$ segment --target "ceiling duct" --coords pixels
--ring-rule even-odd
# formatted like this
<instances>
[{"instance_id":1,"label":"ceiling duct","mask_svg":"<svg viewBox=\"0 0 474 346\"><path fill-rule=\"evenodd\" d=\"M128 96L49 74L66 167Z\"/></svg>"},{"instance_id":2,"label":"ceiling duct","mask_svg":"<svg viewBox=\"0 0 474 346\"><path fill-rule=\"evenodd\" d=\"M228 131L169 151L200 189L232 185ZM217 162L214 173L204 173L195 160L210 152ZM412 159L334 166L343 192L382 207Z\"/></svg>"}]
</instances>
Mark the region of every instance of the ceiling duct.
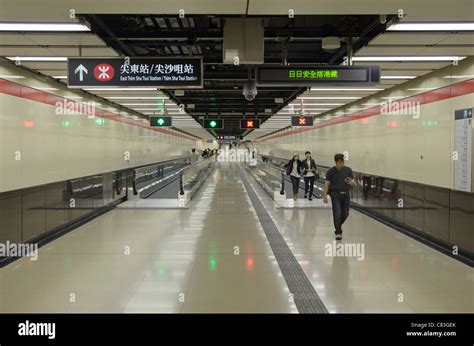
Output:
<instances>
[{"instance_id":1,"label":"ceiling duct","mask_svg":"<svg viewBox=\"0 0 474 346\"><path fill-rule=\"evenodd\" d=\"M223 59L223 63L236 65L245 64L264 64L264 34L263 21L258 18L226 18L224 22Z\"/></svg>"}]
</instances>

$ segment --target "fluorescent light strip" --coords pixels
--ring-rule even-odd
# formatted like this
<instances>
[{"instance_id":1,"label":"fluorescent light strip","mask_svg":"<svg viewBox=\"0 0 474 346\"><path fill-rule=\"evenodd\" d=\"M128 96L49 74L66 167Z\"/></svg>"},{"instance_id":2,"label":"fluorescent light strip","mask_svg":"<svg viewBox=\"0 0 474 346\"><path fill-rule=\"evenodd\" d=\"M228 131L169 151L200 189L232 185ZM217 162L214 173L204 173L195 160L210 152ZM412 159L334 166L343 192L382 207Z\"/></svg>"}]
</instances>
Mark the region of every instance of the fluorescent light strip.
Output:
<instances>
[{"instance_id":1,"label":"fluorescent light strip","mask_svg":"<svg viewBox=\"0 0 474 346\"><path fill-rule=\"evenodd\" d=\"M59 79L67 79L67 76L65 75L61 76L52 76L52 78Z\"/></svg>"},{"instance_id":2,"label":"fluorescent light strip","mask_svg":"<svg viewBox=\"0 0 474 346\"><path fill-rule=\"evenodd\" d=\"M14 23L0 23L0 31L62 31L66 31L70 32L73 31L77 32L80 31L91 31L88 27L82 24L78 23L31 23L18 22Z\"/></svg>"},{"instance_id":3,"label":"fluorescent light strip","mask_svg":"<svg viewBox=\"0 0 474 346\"><path fill-rule=\"evenodd\" d=\"M113 100L118 100L137 99L155 100L162 99L168 99L168 97L152 96L104 96L105 98Z\"/></svg>"},{"instance_id":4,"label":"fluorescent light strip","mask_svg":"<svg viewBox=\"0 0 474 346\"><path fill-rule=\"evenodd\" d=\"M453 75L451 76L445 76L442 78L453 79L470 79L474 78L474 75Z\"/></svg>"},{"instance_id":5,"label":"fluorescent light strip","mask_svg":"<svg viewBox=\"0 0 474 346\"><path fill-rule=\"evenodd\" d=\"M304 102L304 104L305 108L307 106L341 106L345 104L343 103L308 103ZM300 106L300 103L292 103L296 106Z\"/></svg>"},{"instance_id":6,"label":"fluorescent light strip","mask_svg":"<svg viewBox=\"0 0 474 346\"><path fill-rule=\"evenodd\" d=\"M156 106L159 104L155 103L120 103L121 105L126 106ZM172 106L176 107L177 105L173 103L165 103L165 107L168 108L168 106Z\"/></svg>"},{"instance_id":7,"label":"fluorescent light strip","mask_svg":"<svg viewBox=\"0 0 474 346\"><path fill-rule=\"evenodd\" d=\"M7 59L15 61L32 61L43 62L41 61L48 62L58 62L67 61L67 57L63 57L43 56L18 56L16 57L6 57Z\"/></svg>"},{"instance_id":8,"label":"fluorescent light strip","mask_svg":"<svg viewBox=\"0 0 474 346\"><path fill-rule=\"evenodd\" d=\"M22 79L26 78L24 76L14 75L0 75L0 78L15 79Z\"/></svg>"},{"instance_id":9,"label":"fluorescent light strip","mask_svg":"<svg viewBox=\"0 0 474 346\"><path fill-rule=\"evenodd\" d=\"M51 87L38 87L32 86L32 88L33 88L46 91L55 91L59 90L59 89Z\"/></svg>"},{"instance_id":10,"label":"fluorescent light strip","mask_svg":"<svg viewBox=\"0 0 474 346\"><path fill-rule=\"evenodd\" d=\"M129 88L125 87L121 88L114 88L112 87L108 88L104 87L102 88L83 88L83 90L90 91L155 91L158 89L156 88Z\"/></svg>"},{"instance_id":11,"label":"fluorescent light strip","mask_svg":"<svg viewBox=\"0 0 474 346\"><path fill-rule=\"evenodd\" d=\"M414 79L418 76L392 76L386 75L388 76L382 76L379 78L386 80L403 80Z\"/></svg>"},{"instance_id":12,"label":"fluorescent light strip","mask_svg":"<svg viewBox=\"0 0 474 346\"><path fill-rule=\"evenodd\" d=\"M404 22L402 23L396 23L390 26L386 31L474 31L474 22L423 22Z\"/></svg>"},{"instance_id":13,"label":"fluorescent light strip","mask_svg":"<svg viewBox=\"0 0 474 346\"><path fill-rule=\"evenodd\" d=\"M307 97L302 97L298 99L308 100L312 100L310 99L317 100L357 100L362 98L362 96L311 96Z\"/></svg>"},{"instance_id":14,"label":"fluorescent light strip","mask_svg":"<svg viewBox=\"0 0 474 346\"><path fill-rule=\"evenodd\" d=\"M358 57L353 57L353 62L382 62L386 61L391 62L423 62L436 61L434 62L441 61L459 61L465 58L465 56L360 56Z\"/></svg>"},{"instance_id":15,"label":"fluorescent light strip","mask_svg":"<svg viewBox=\"0 0 474 346\"><path fill-rule=\"evenodd\" d=\"M384 88L311 88L311 91L380 91L384 90Z\"/></svg>"}]
</instances>

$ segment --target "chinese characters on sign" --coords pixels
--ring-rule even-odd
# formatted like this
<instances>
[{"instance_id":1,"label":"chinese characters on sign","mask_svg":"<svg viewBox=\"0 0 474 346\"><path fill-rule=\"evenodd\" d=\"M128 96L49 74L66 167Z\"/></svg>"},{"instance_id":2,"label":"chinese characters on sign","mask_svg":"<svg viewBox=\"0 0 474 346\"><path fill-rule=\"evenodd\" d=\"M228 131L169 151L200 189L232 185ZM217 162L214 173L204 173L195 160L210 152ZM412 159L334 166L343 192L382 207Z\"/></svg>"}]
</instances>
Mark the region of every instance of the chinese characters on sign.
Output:
<instances>
[{"instance_id":1,"label":"chinese characters on sign","mask_svg":"<svg viewBox=\"0 0 474 346\"><path fill-rule=\"evenodd\" d=\"M196 80L194 73L194 66L191 64L156 64L152 63L132 64L127 64L123 63L120 68L120 80L123 81L176 81L188 81Z\"/></svg>"},{"instance_id":2,"label":"chinese characters on sign","mask_svg":"<svg viewBox=\"0 0 474 346\"><path fill-rule=\"evenodd\" d=\"M68 85L72 88L77 88L99 86L109 87L116 86L122 87L133 86L153 86L159 88L202 88L203 84L202 58L189 57L177 57L175 58L73 58L68 59Z\"/></svg>"},{"instance_id":3,"label":"chinese characters on sign","mask_svg":"<svg viewBox=\"0 0 474 346\"><path fill-rule=\"evenodd\" d=\"M289 78L300 78L307 79L305 78L316 79L331 79L338 78L338 71L336 70L332 70L310 69L293 69L288 71L289 75Z\"/></svg>"},{"instance_id":4,"label":"chinese characters on sign","mask_svg":"<svg viewBox=\"0 0 474 346\"><path fill-rule=\"evenodd\" d=\"M332 85L372 85L380 83L380 66L345 66L339 65L335 66L325 65L306 65L296 66L267 66L257 67L256 72L256 82L257 86L300 86L309 87L323 84Z\"/></svg>"}]
</instances>

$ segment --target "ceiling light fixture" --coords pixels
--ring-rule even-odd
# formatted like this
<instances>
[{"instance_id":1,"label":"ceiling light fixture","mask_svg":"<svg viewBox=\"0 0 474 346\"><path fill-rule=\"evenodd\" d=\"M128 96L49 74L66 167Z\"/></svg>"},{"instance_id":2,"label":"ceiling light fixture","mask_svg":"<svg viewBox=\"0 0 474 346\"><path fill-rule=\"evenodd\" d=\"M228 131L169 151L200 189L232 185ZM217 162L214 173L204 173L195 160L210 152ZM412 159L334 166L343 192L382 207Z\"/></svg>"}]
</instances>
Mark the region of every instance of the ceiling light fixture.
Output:
<instances>
[{"instance_id":1,"label":"ceiling light fixture","mask_svg":"<svg viewBox=\"0 0 474 346\"><path fill-rule=\"evenodd\" d=\"M67 57L51 56L19 56L15 57L5 57L8 59L14 61L22 61L41 62L60 62L67 61Z\"/></svg>"},{"instance_id":2,"label":"ceiling light fixture","mask_svg":"<svg viewBox=\"0 0 474 346\"><path fill-rule=\"evenodd\" d=\"M382 91L385 89L383 88L311 88L311 91Z\"/></svg>"},{"instance_id":3,"label":"ceiling light fixture","mask_svg":"<svg viewBox=\"0 0 474 346\"><path fill-rule=\"evenodd\" d=\"M386 31L474 31L474 22L404 22L402 23L396 23L391 25Z\"/></svg>"},{"instance_id":4,"label":"ceiling light fixture","mask_svg":"<svg viewBox=\"0 0 474 346\"><path fill-rule=\"evenodd\" d=\"M78 32L91 31L86 25L78 23L34 23L16 22L12 22L8 23L2 22L4 23L0 23L0 31L14 31L18 32L30 31L59 31Z\"/></svg>"},{"instance_id":5,"label":"ceiling light fixture","mask_svg":"<svg viewBox=\"0 0 474 346\"><path fill-rule=\"evenodd\" d=\"M427 62L431 61L435 62L442 61L459 61L467 57L465 56L359 56L357 57L353 57L353 62L385 62L383 61L392 62Z\"/></svg>"},{"instance_id":6,"label":"ceiling light fixture","mask_svg":"<svg viewBox=\"0 0 474 346\"><path fill-rule=\"evenodd\" d=\"M387 76L382 76L379 78L386 80L403 80L414 79L418 76L391 76L385 75Z\"/></svg>"}]
</instances>

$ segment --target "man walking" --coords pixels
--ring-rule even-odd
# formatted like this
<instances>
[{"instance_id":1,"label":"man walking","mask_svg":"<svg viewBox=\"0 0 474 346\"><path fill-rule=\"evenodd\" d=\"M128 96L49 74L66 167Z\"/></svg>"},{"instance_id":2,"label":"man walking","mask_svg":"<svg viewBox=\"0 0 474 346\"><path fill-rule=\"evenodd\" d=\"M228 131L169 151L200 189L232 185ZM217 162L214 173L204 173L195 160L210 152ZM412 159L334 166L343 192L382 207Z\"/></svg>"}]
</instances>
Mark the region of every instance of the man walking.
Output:
<instances>
[{"instance_id":1,"label":"man walking","mask_svg":"<svg viewBox=\"0 0 474 346\"><path fill-rule=\"evenodd\" d=\"M307 150L305 154L305 159L302 163L303 172L305 185L305 189L304 198L305 198L309 197L309 201L312 201L313 190L314 186L315 177L317 173L316 165L314 160L311 156L311 153ZM308 189L309 191L309 196L308 194Z\"/></svg>"},{"instance_id":2,"label":"man walking","mask_svg":"<svg viewBox=\"0 0 474 346\"><path fill-rule=\"evenodd\" d=\"M327 172L323 191L323 202L328 204L328 193L330 194L331 198L336 240L341 240L343 231L342 226L349 214L350 202L350 195L349 195L351 187L355 185L352 169L349 167L345 166L344 155L342 154L336 154L334 158L335 162L335 166L333 167Z\"/></svg>"}]
</instances>

